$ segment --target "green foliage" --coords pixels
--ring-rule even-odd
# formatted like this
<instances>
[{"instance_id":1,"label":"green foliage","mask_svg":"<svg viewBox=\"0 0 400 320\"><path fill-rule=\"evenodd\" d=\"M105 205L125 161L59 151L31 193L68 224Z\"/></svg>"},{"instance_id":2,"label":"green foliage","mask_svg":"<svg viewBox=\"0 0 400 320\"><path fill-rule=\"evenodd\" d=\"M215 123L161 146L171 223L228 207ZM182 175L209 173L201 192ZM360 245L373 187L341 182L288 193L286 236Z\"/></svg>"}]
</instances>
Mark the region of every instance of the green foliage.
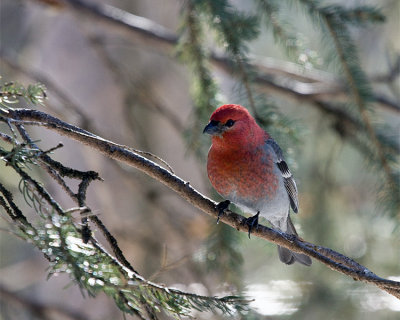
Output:
<instances>
[{"instance_id":1,"label":"green foliage","mask_svg":"<svg viewBox=\"0 0 400 320\"><path fill-rule=\"evenodd\" d=\"M377 116L371 106L373 101L372 88L366 75L361 66L357 48L354 43L351 37L349 27L352 25L360 26L365 22L379 23L384 22L385 18L378 9L366 6L362 6L351 9L347 9L340 6L321 6L318 1L299 0L306 8L310 16L317 25L332 41L335 51L338 63L342 70L351 91L353 100L349 103L352 109L359 110L357 115L361 120L362 125L366 130L360 133L366 137L361 137L359 131L357 134L359 141L364 141L364 150L369 156L370 164L373 165L378 173L384 171L386 176L385 183L378 187L380 196L381 204L394 216L398 214L398 210L400 203L399 197L400 187L400 181L397 179L398 171L390 160L394 154L392 148L392 152L388 152L386 146L393 143L382 135L377 134L377 130L373 125L370 119Z\"/></svg>"},{"instance_id":2,"label":"green foliage","mask_svg":"<svg viewBox=\"0 0 400 320\"><path fill-rule=\"evenodd\" d=\"M2 160L13 165L18 165L21 167L29 167L30 164L36 165L35 159L41 152L31 145L39 141L35 141L31 143L26 143L16 144L9 152L4 149L0 146L1 161Z\"/></svg>"},{"instance_id":3,"label":"green foliage","mask_svg":"<svg viewBox=\"0 0 400 320\"><path fill-rule=\"evenodd\" d=\"M323 15L328 16L335 16L336 18L344 23L352 24L356 26L359 26L364 23L381 23L385 21L385 17L382 13L380 9L368 6L364 6L362 5L355 8L348 9L341 6L335 5L328 6L320 7L318 9ZM315 1L314 4L309 4L315 9Z\"/></svg>"},{"instance_id":4,"label":"green foliage","mask_svg":"<svg viewBox=\"0 0 400 320\"><path fill-rule=\"evenodd\" d=\"M193 92L192 92L197 112L210 112L213 108L216 102L217 87L209 69L208 54L202 43L204 40L204 34L203 27L199 20L198 13L191 5L185 14L185 19L180 31L181 36L178 48L179 56L192 67L194 77ZM204 114L196 114L202 116Z\"/></svg>"},{"instance_id":5,"label":"green foliage","mask_svg":"<svg viewBox=\"0 0 400 320\"><path fill-rule=\"evenodd\" d=\"M112 256L94 237L84 235L84 230L87 226L87 217L83 216L74 217L72 214L77 211L82 213L91 211L87 206L65 210L57 203L43 186L30 175L32 171L30 165L41 164L50 168L53 176L57 176L60 181L65 175L70 178L80 180L78 194L70 193L72 199L84 205L85 193L90 181L98 178L97 172L83 172L68 168L50 158L47 154L61 145L44 152L35 144L39 141L31 141L19 124L15 124L21 134L27 141L19 144L12 123L8 123L13 137L1 132L1 136L13 146L10 151L0 146L0 158L21 177L19 189L29 207L33 208L38 214L31 223L14 202L12 194L0 182L0 206L5 214L16 223L9 226L16 228L16 232L22 239L33 244L49 260L49 278L56 273L68 273L73 284L77 284L83 292L93 297L102 291L113 299L122 311L145 319L150 317L156 319L158 314L162 311L178 319L184 316L191 317L194 311L211 311L231 315L248 309L248 301L241 296L209 297L186 292L149 281L137 273L125 260L113 237L111 245L117 257ZM7 92L16 99L19 95L25 98L37 91L29 86L27 90L21 86L8 85L2 92ZM100 220L96 217L97 226L105 230L105 237L112 237ZM10 112L2 109L0 121L7 123L6 115ZM4 106L10 111L12 101L7 98L3 100ZM64 190L70 190L64 180L63 185ZM31 99L32 104L38 100ZM29 169L29 173L25 172L24 169Z\"/></svg>"},{"instance_id":6,"label":"green foliage","mask_svg":"<svg viewBox=\"0 0 400 320\"><path fill-rule=\"evenodd\" d=\"M301 130L297 121L294 117L290 118L286 115L281 112L275 102L264 95L259 95L255 98L257 109L256 119L262 128L272 135L281 145L287 144L285 150L291 146L293 147L301 143Z\"/></svg>"},{"instance_id":7,"label":"green foliage","mask_svg":"<svg viewBox=\"0 0 400 320\"><path fill-rule=\"evenodd\" d=\"M192 69L192 93L195 109L194 115L195 119L194 124L185 134L189 142L190 150L194 150L199 157L203 158L208 146L208 139L199 136L210 115L217 105L221 104L218 97L218 88L210 71L209 54L206 49L204 29L208 28L215 34L218 42L230 56L241 63L245 62L246 42L256 37L258 33L258 21L255 16L245 14L235 9L226 1L199 1L195 0L188 2L183 13L183 24L178 49L183 59ZM238 247L239 235L225 226L219 224L217 228L213 228L206 244L205 260L209 269L215 271L220 279L235 284L236 288L241 288L241 268L243 260Z\"/></svg>"},{"instance_id":8,"label":"green foliage","mask_svg":"<svg viewBox=\"0 0 400 320\"><path fill-rule=\"evenodd\" d=\"M312 22L326 49L324 56L326 65L334 63L337 73L344 76L351 98L336 107L353 118L353 127L346 126L340 117L332 115L332 129L346 141L357 147L377 173L381 182L376 188L377 197L395 217L400 206L399 170L398 165L399 144L391 134L393 130L369 120L377 115L371 106L374 100L370 81L361 66L359 55L351 33L353 27L363 27L368 23L383 23L385 19L380 10L369 6L358 6L351 8L339 5L326 5L324 1L306 0L257 0L246 10L240 10L226 0L188 0L182 8L182 22L177 54L191 69L191 92L194 104L191 121L185 134L191 148L203 161L205 152L209 146L209 139L201 136L201 131L211 113L218 105L229 102L240 103L248 107L262 127L268 131L284 146L302 145L299 126L293 116L289 117L283 114L270 98L257 93L255 83L257 72L249 65L248 48L249 42L257 38L263 25L273 35L275 42L285 49L288 57L304 67L311 68L321 64L320 53L310 49L307 37L297 31L296 16L283 19L282 14L285 6L292 4L303 8ZM40 185L22 175L19 188L28 206L33 207L38 214L33 224L28 222L3 189L0 193L0 204L11 217L19 221L19 235L42 251L49 260L49 275L64 272L90 296L104 291L125 312L144 318L151 314L163 311L174 317L191 316L195 310L219 312L230 315L247 308L247 302L241 297L228 296L221 298L201 296L188 293L148 281L122 264L95 241L83 243L81 226L67 210L62 210ZM223 224L213 227L205 245L206 251L204 257L210 270L241 291L243 285L243 260L239 247L240 235ZM22 100L34 106L43 105L46 96L45 87L40 84L30 85L26 88L17 82L0 85L0 109L3 113ZM16 133L12 132L13 145L10 151L0 147L0 154L3 160L20 175L32 165L36 165L42 155L46 153L36 148L35 142L16 143ZM231 66L236 84L233 94L224 98L214 78L211 59L216 56L207 48L215 40ZM329 197L335 192L328 182L320 184ZM314 157L318 182L323 175L318 161ZM314 210L322 215L328 210L323 206ZM314 198L315 203L321 206L321 199ZM288 154L289 162L294 161ZM252 314L248 318L258 318Z\"/></svg>"},{"instance_id":9,"label":"green foliage","mask_svg":"<svg viewBox=\"0 0 400 320\"><path fill-rule=\"evenodd\" d=\"M321 64L321 59L316 51L312 50L307 47L308 41L307 37L295 30L294 26L280 16L281 6L282 2L271 0L258 0L257 2L259 10L258 11L260 18L265 24L266 28L272 30L275 42L276 42L282 46L289 58L306 67L316 66Z\"/></svg>"},{"instance_id":10,"label":"green foliage","mask_svg":"<svg viewBox=\"0 0 400 320\"><path fill-rule=\"evenodd\" d=\"M281 12L286 5L295 4L305 9L319 33L326 49L325 61L329 64L335 62L339 74L343 74L351 91L351 99L344 106L337 106L343 110L348 109L354 116L354 121L364 130L348 131L344 137L358 148L361 152L365 152L377 171L384 169L390 190L385 187L385 194L394 200L400 183L395 179L396 171L393 165L393 158L398 149L398 143L380 133L378 128L369 120L377 115L371 107L374 97L368 78L361 66L357 48L351 36L351 27L362 27L367 23L382 23L386 19L378 8L363 5L350 8L336 4L326 5L320 1L303 0L291 1L261 0L255 1L256 12L252 14L252 10L241 11L225 1L192 0L184 7L183 34L187 37L182 37L184 45L180 47L185 60L193 67L193 95L195 103L195 124L189 136L196 136L196 144L191 146L201 157L207 149L207 141L196 135L207 121L212 110L219 105L218 97L218 88L213 80L210 68L210 53L205 49L210 38L204 37L204 28L210 30L216 37L218 43L232 61L234 71L238 81L235 101L243 104L251 110L257 121L275 136L275 132L286 139L290 137L296 145L300 142L295 122L282 115L277 107L273 107L255 92L253 85L257 72L248 64L247 49L248 43L259 35L261 21L271 31L276 42L284 47L289 57L299 64L309 68L320 64L321 60L319 53L307 47L308 41L305 36L295 31L296 27L282 18ZM394 215L398 206L391 206ZM333 128L340 129L334 124Z\"/></svg>"},{"instance_id":11,"label":"green foliage","mask_svg":"<svg viewBox=\"0 0 400 320\"><path fill-rule=\"evenodd\" d=\"M311 16L319 16L318 22L319 22L318 26L331 38L336 50L338 61L344 72L351 88L354 92L354 99L362 99L363 103L372 101L372 91L367 77L361 67L359 62L358 51L350 35L346 21L349 15L347 11L342 11L341 7L334 6L322 7L316 7L314 3L306 1Z\"/></svg>"},{"instance_id":12,"label":"green foliage","mask_svg":"<svg viewBox=\"0 0 400 320\"><path fill-rule=\"evenodd\" d=\"M46 98L46 89L44 85L39 83L35 84L31 84L26 88L18 82L8 82L0 85L0 105L7 108L7 105L19 103L21 97L27 102L33 105L44 105L44 101Z\"/></svg>"},{"instance_id":13,"label":"green foliage","mask_svg":"<svg viewBox=\"0 0 400 320\"><path fill-rule=\"evenodd\" d=\"M240 297L228 297L218 298L189 294L182 291L155 284L146 280L137 274L120 266L116 260L96 245L90 243L86 244L82 243L80 230L76 228L73 217L67 215L60 217L53 213L52 217L37 223L34 228L26 228L20 232L20 236L31 242L46 255L50 261L49 276L62 272L70 275L72 281L77 284L91 296L95 296L102 291L115 300L118 306L125 312L132 314L138 313L145 315L144 306L148 306L158 313L161 309L176 317L191 315L193 309L201 311L211 311L220 310L224 313L230 314L236 310L244 309L245 300Z\"/></svg>"},{"instance_id":14,"label":"green foliage","mask_svg":"<svg viewBox=\"0 0 400 320\"><path fill-rule=\"evenodd\" d=\"M184 18L182 26L180 30L180 40L177 49L180 58L190 66L193 75L192 78L191 92L194 102L194 112L193 117L202 121L195 121L191 129L187 131L187 139L192 150L201 151L203 145L199 134L201 134L201 125L207 118L214 108L215 105L219 104L217 97L218 88L212 76L209 65L207 52L203 45L204 37L203 25L200 23L198 13L192 5L188 2L188 8L184 14Z\"/></svg>"},{"instance_id":15,"label":"green foliage","mask_svg":"<svg viewBox=\"0 0 400 320\"><path fill-rule=\"evenodd\" d=\"M386 20L379 9L368 6L358 6L351 8L339 5L326 5L322 2L309 0L284 1L272 0L254 0L254 7L242 12L226 1L191 0L183 9L183 22L180 51L192 70L192 91L195 107L195 116L192 134L196 135L195 130L201 130L213 110L220 105L218 97L219 89L213 80L213 75L210 68L212 56L206 48L212 37L205 37L205 30L216 37L217 43L231 61L232 69L237 83L230 97L224 98L224 103L240 103L250 109L259 124L273 136L284 148L288 160L293 168L295 165L291 150L302 145L300 126L295 118L284 115L269 97L257 93L254 84L257 73L248 62L248 44L259 35L262 23L271 32L276 43L284 48L289 58L305 68L321 67L322 55L327 65L334 63L338 74L343 74L351 92L349 101L335 107L349 113L356 126L351 128L342 123L339 116L332 114L332 129L340 134L343 139L354 146L365 155L380 176L383 171L378 149L381 144L395 176L395 167L399 146L398 142L384 134L385 130L376 125L371 128L377 137L378 146L372 141L365 121L376 116L370 106L373 101L373 94L369 80L361 66L357 48L351 35L350 27L362 27L368 23L380 23ZM223 226L211 227L211 232L206 244L205 256L209 269L238 288L243 287L240 283L243 259L238 248L239 237ZM282 12L291 4L304 8L320 36L326 51L321 53L309 47L309 39L298 31L296 17L283 18ZM395 215L399 207L399 180L394 178L389 179L397 183L387 183L387 175L381 186L376 187L381 202ZM203 159L209 144L209 139L203 140L199 137L195 148L191 147Z\"/></svg>"},{"instance_id":16,"label":"green foliage","mask_svg":"<svg viewBox=\"0 0 400 320\"><path fill-rule=\"evenodd\" d=\"M208 119L211 113L221 102L218 93L218 88L210 71L209 52L205 49L207 40L204 33L205 29L211 30L216 37L217 42L231 57L237 61L239 66L238 71L243 73L242 64L246 62L247 42L255 38L258 34L258 18L254 15L246 14L236 9L230 5L228 1L224 0L212 1L194 0L188 2L184 8L183 15L183 22L180 31L180 39L178 47L178 52L183 61L189 65L192 71L192 94L194 101L195 111L193 116L195 120L190 126L192 128L186 132L191 150L195 150L200 156L205 152L205 141L200 138L199 134L201 127Z\"/></svg>"},{"instance_id":17,"label":"green foliage","mask_svg":"<svg viewBox=\"0 0 400 320\"><path fill-rule=\"evenodd\" d=\"M191 2L199 11L203 13L210 25L211 29L215 31L220 44L226 49L226 51L234 56L242 55L247 51L246 42L255 39L259 33L259 22L256 16L245 13L238 10L231 6L228 1L224 0L211 1L205 0L195 0Z\"/></svg>"},{"instance_id":18,"label":"green foliage","mask_svg":"<svg viewBox=\"0 0 400 320\"><path fill-rule=\"evenodd\" d=\"M24 219L19 220L20 224L18 233L20 237L30 242L42 252L49 261L49 277L60 272L69 274L72 281L78 285L91 296L95 296L102 291L115 300L116 304L125 312L132 314L138 314L145 318L148 308L155 314L163 310L175 317L190 316L194 310L205 311L219 311L229 314L246 309L247 302L243 297L229 296L220 298L197 295L188 293L151 282L123 266L95 241L88 243L82 242L82 231L73 217L66 210L62 216L46 201L44 195L39 192L30 181L22 180L20 184L20 189L28 205L34 208L39 214L40 219L31 224ZM7 209L10 210L14 205L9 198Z\"/></svg>"}]
</instances>

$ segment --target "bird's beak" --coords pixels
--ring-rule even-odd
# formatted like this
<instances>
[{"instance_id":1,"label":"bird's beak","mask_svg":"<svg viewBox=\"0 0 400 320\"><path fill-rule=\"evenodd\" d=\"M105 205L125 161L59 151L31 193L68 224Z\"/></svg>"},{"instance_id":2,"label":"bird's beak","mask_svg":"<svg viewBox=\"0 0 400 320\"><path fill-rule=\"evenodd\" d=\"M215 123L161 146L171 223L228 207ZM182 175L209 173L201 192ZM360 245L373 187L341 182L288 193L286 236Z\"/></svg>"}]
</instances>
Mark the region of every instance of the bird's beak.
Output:
<instances>
[{"instance_id":1,"label":"bird's beak","mask_svg":"<svg viewBox=\"0 0 400 320\"><path fill-rule=\"evenodd\" d=\"M214 120L210 121L204 129L203 132L211 135L219 135L223 133L224 132L224 128L220 122L218 121L212 121Z\"/></svg>"}]
</instances>

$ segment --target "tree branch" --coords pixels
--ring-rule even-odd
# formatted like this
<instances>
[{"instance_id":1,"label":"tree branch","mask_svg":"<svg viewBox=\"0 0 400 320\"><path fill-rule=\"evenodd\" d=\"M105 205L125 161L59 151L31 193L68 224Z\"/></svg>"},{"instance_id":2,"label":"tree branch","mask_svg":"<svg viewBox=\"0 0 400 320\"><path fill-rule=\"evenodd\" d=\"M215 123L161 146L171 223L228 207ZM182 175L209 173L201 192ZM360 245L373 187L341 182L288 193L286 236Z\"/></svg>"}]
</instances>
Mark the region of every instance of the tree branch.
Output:
<instances>
[{"instance_id":1,"label":"tree branch","mask_svg":"<svg viewBox=\"0 0 400 320\"><path fill-rule=\"evenodd\" d=\"M29 205L33 205L40 215L41 219L47 221L45 231L30 224L13 200L12 194L0 182L0 204L14 223L10 226L17 227L21 230L20 237L26 241L32 241L36 246L50 262L50 275L55 272L68 271L81 287L85 287L90 295L96 292L93 288L93 279L101 287L108 287L103 291L113 298L120 308L125 312L131 313L142 319L157 319L158 306L171 314L188 315L192 308L203 311L214 311L218 309L229 314L234 310L245 310L249 301L237 296L213 297L198 295L167 287L147 280L138 274L124 257L115 240L98 218L98 224L94 221L101 230L115 253L115 257L108 253L96 239L89 234L86 239L91 243L86 244L78 240L82 230L68 214L78 210L82 213L91 212L88 207L73 208L64 211L54 210L54 206L58 206L44 188L30 178L21 168L25 164L20 157L32 154L32 158L41 161L43 156L48 155L32 143L21 121L11 120L13 124L17 127L25 141L21 146L29 145L29 148L21 148L18 143L11 143L18 146L9 151L0 148L0 154L9 166L23 177L24 189L20 189ZM83 172L65 167L53 160L45 162L62 176L72 177L81 180L77 194L69 194L71 198L84 205L88 183L98 175L94 171ZM89 256L93 259L91 264L96 265L101 261L102 268L108 271L97 274L87 267ZM27 181L32 185L28 193L25 186ZM84 247L86 249L76 251L75 245ZM8 119L3 118L0 114L0 121L8 123ZM59 242L53 242L55 234ZM71 239L75 239L71 247ZM121 278L122 282L114 281ZM172 305L175 301L179 306Z\"/></svg>"},{"instance_id":2,"label":"tree branch","mask_svg":"<svg viewBox=\"0 0 400 320\"><path fill-rule=\"evenodd\" d=\"M302 101L306 100L310 101L321 100L332 102L342 102L344 98L348 98L350 94L346 86L342 85L340 80L329 74L318 70L308 70L292 67L296 64L286 63L284 68L281 61L272 63L270 58L268 63L259 62L248 64L252 70L261 70L253 81L264 89L271 90L284 97L292 97ZM60 6L68 8L78 14L84 13L91 17L96 19L96 24L105 24L118 34L122 34L135 43L140 45L149 46L169 55L173 52L178 41L178 36L164 27L150 20L111 6L82 0L52 0ZM210 60L214 66L230 74L234 73L235 62L225 55L210 52ZM374 102L383 107L393 112L400 113L400 106L395 102L381 95L373 95ZM35 0L40 2L44 0Z\"/></svg>"},{"instance_id":3,"label":"tree branch","mask_svg":"<svg viewBox=\"0 0 400 320\"><path fill-rule=\"evenodd\" d=\"M81 129L40 111L28 109L13 109L9 108L8 112L0 110L0 115L9 121L25 125L34 125L48 128L88 146L113 159L119 161L136 168L170 188L191 204L214 218L218 217L217 203L203 195L193 188L191 184L153 162L137 154L128 147L112 142ZM356 280L373 284L385 291L400 299L400 282L388 280L375 275L372 271L349 258L331 249L312 244L294 236L283 233L261 225L254 231L253 235L287 248L295 252L307 254L326 265L333 270L351 277ZM222 222L242 232L249 232L245 223L246 217L231 211L227 211L221 219Z\"/></svg>"}]
</instances>

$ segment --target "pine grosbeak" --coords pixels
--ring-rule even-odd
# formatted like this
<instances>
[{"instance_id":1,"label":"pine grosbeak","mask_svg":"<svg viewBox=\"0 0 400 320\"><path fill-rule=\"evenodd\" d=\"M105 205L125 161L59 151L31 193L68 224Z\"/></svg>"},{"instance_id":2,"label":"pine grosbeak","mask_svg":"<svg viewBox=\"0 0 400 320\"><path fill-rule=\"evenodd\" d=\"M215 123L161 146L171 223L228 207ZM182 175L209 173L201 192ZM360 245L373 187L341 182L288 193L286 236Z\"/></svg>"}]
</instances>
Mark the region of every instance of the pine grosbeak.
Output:
<instances>
[{"instance_id":1,"label":"pine grosbeak","mask_svg":"<svg viewBox=\"0 0 400 320\"><path fill-rule=\"evenodd\" d=\"M260 128L254 119L245 108L239 105L222 105L211 116L210 121L203 132L212 135L212 145L208 154L207 169L210 182L219 194L229 200L219 203L220 216L231 201L245 211L256 214L247 220L249 227L249 236L252 227L258 225L258 214L264 217L276 228L287 233L298 236L289 215L290 206L296 214L298 210L298 194L296 184L284 159L282 151L276 141L271 138L267 132ZM307 266L311 265L311 259L306 255L293 252L278 245L279 259L286 264L292 264L296 261Z\"/></svg>"}]
</instances>

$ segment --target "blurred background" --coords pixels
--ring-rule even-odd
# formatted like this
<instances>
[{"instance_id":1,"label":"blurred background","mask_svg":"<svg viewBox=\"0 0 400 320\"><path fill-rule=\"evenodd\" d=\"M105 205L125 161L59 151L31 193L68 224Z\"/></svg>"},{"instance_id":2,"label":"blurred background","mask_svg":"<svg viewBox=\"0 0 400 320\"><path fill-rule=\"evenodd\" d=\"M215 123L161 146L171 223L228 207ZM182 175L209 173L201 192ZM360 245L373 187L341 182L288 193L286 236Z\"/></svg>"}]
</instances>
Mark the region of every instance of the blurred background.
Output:
<instances>
[{"instance_id":1,"label":"blurred background","mask_svg":"<svg viewBox=\"0 0 400 320\"><path fill-rule=\"evenodd\" d=\"M2 82L17 81L25 85L40 82L46 85L48 98L42 110L112 141L157 155L170 164L176 174L201 192L216 200L221 200L211 187L206 175L206 153L211 141L200 134L212 110L205 108L199 112L199 96L193 83L199 71L183 58L185 44L174 48L167 37L182 32L188 4L184 1L138 0L86 0L87 3L106 4L147 19L165 28L160 31L165 42L109 23L85 10L65 5L63 1L2 0L0 6L0 73ZM34 139L39 139L43 149L50 148L62 141L65 146L55 152L54 158L73 168L98 172L104 181L95 181L89 189L88 203L106 225L133 266L146 278L192 292L210 295L228 294L239 291L254 299L251 319L400 319L400 301L370 285L356 282L315 261L310 269L299 265L286 266L279 262L276 246L225 226L194 208L164 186L136 170L111 160L80 144L46 130L37 128L30 130ZM389 201L384 193L385 175L379 162L370 161L355 132L346 131L345 120L337 112L329 113L310 99L280 91L253 78L252 88L259 118L283 148L299 188L300 212L294 219L299 233L305 240L331 248L349 256L384 278L400 280L399 213L396 200L387 208ZM65 308L87 319L124 319L123 314L107 296L100 294L94 298L85 297L64 273L46 281L48 262L30 245L7 232L5 223L0 220L0 282L2 290L0 309L0 319L35 319L27 301L41 305ZM386 17L385 23L364 25L350 30L363 68L375 92L384 102L372 104L371 123L382 128L398 150L400 133L400 82L399 78L400 30L400 2L394 0L372 1L344 1L322 1L323 4L378 5ZM338 64L329 62L325 39L300 6L288 5L281 9L279 17L293 24L297 39L295 52L289 55L267 26L261 25L258 37L247 43L246 55L252 64L278 84L282 75L310 84L310 78L318 78L330 88L346 84ZM240 103L250 108L245 81L239 80L229 66L213 61L209 66L217 88L214 109L224 103ZM43 172L37 172L45 186L59 203L68 208L74 205ZM0 161L0 181L17 195L19 178ZM207 47L217 54L224 54L224 48L205 29L204 36ZM231 1L232 6L244 12L258 10L253 2ZM195 314L198 319L220 319L221 315ZM336 102L337 96L327 96L324 102ZM70 319L54 311L54 319ZM22 196L16 202L28 210ZM350 106L342 110L355 113ZM400 194L391 194L391 198L398 198Z\"/></svg>"}]
</instances>

